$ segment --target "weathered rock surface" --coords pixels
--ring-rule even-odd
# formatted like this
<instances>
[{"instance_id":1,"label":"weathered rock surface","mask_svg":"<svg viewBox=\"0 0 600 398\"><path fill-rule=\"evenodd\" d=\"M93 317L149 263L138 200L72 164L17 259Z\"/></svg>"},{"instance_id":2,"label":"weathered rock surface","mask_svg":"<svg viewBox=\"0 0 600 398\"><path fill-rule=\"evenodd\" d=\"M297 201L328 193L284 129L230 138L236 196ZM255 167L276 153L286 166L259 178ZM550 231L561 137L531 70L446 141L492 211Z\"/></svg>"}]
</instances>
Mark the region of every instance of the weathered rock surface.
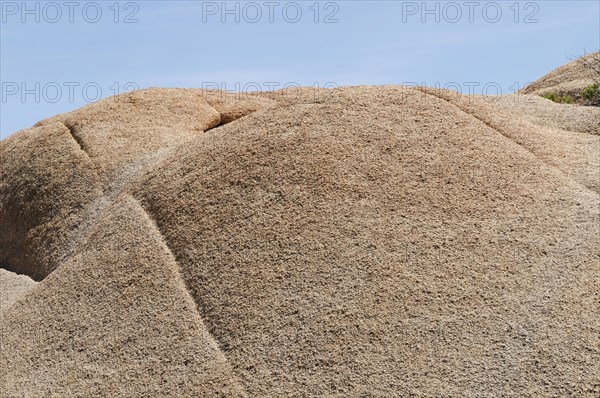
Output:
<instances>
[{"instance_id":1,"label":"weathered rock surface","mask_svg":"<svg viewBox=\"0 0 600 398\"><path fill-rule=\"evenodd\" d=\"M0 389L8 396L341 396L478 396L597 396L600 392L600 276L600 139L596 108L576 108L581 117L574 124L559 104L545 110L551 117L538 114L539 101L528 96L474 99L439 90L386 86L344 88L313 93L310 88L237 96L191 89L152 89L116 97L46 120L1 142L0 229L3 267L41 281L3 307Z\"/></svg>"}]
</instances>

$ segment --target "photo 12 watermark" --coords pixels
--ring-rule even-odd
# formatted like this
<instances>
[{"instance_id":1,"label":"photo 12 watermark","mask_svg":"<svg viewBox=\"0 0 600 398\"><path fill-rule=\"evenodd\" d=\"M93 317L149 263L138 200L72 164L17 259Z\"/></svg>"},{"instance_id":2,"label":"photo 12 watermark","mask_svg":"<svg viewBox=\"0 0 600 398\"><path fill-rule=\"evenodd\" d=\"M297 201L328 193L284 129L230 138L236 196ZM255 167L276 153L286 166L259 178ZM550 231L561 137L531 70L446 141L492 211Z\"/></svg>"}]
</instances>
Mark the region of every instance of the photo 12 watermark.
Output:
<instances>
[{"instance_id":1,"label":"photo 12 watermark","mask_svg":"<svg viewBox=\"0 0 600 398\"><path fill-rule=\"evenodd\" d=\"M437 81L435 82L401 82L402 91L402 95L415 95L414 89L426 89L418 91L422 94L422 97L426 97L428 92L436 93L437 92L447 92L464 96L471 100L477 98L487 100L493 100L500 97L509 95L513 98L520 100L524 99L521 90L531 84L531 82L524 83L518 82L513 82L508 85L493 81L486 82L470 81L460 81L442 82Z\"/></svg>"},{"instance_id":2,"label":"photo 12 watermark","mask_svg":"<svg viewBox=\"0 0 600 398\"><path fill-rule=\"evenodd\" d=\"M98 23L102 21L109 21L115 23L134 24L139 22L140 2L134 1L66 1L62 2L54 1L0 1L1 22L5 24L14 23L47 23L51 24L60 23Z\"/></svg>"},{"instance_id":3,"label":"photo 12 watermark","mask_svg":"<svg viewBox=\"0 0 600 398\"><path fill-rule=\"evenodd\" d=\"M60 102L77 103L83 102L88 103L92 103L106 97L139 90L138 84L134 82L113 82L107 85L96 82L21 82L7 81L1 83L1 103L7 103L11 101L26 103L56 103Z\"/></svg>"},{"instance_id":4,"label":"photo 12 watermark","mask_svg":"<svg viewBox=\"0 0 600 398\"><path fill-rule=\"evenodd\" d=\"M274 1L257 2L251 1L201 1L201 11L202 23L216 22L225 23L258 23L262 22L273 23L297 23L303 21L310 21L314 23L321 23L328 24L339 23L339 18L340 6L338 2L328 1L323 2L315 1L282 1L284 2Z\"/></svg>"},{"instance_id":5,"label":"photo 12 watermark","mask_svg":"<svg viewBox=\"0 0 600 398\"><path fill-rule=\"evenodd\" d=\"M466 1L462 2L450 1L403 1L401 4L401 19L402 23L418 22L423 23L474 23L479 22L494 23L498 23L502 21L508 21L516 23L530 24L539 23L538 19L540 8L539 2L525 1Z\"/></svg>"},{"instance_id":6,"label":"photo 12 watermark","mask_svg":"<svg viewBox=\"0 0 600 398\"><path fill-rule=\"evenodd\" d=\"M331 99L333 91L340 86L334 82L315 82L310 85L303 85L297 82L283 82L269 81L259 82L255 81L249 82L213 82L202 82L201 87L205 92L218 93L222 96L222 101L231 101L242 100L245 98L259 93L263 95L272 96L278 95L283 97L294 98L303 97L315 101Z\"/></svg>"}]
</instances>

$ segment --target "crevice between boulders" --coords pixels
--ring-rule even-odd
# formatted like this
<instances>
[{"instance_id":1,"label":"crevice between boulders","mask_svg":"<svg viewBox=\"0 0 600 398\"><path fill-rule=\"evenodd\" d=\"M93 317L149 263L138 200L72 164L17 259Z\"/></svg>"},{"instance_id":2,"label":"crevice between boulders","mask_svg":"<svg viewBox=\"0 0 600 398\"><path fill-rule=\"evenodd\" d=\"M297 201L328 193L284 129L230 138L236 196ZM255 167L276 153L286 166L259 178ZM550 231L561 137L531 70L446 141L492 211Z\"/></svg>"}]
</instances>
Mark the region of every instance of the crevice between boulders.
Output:
<instances>
[{"instance_id":1,"label":"crevice between boulders","mask_svg":"<svg viewBox=\"0 0 600 398\"><path fill-rule=\"evenodd\" d=\"M178 278L182 289L188 296L195 307L197 313L205 327L207 332L230 369L231 373L237 378L236 383L242 391L245 391L240 375L236 373L235 368L230 361L218 340L214 334L210 329L209 325L204 322L204 318L202 315L201 306L194 296L183 273L180 263L176 256L174 251L172 250L166 237L150 210L145 207L143 202L131 194L126 194L132 199L141 210L154 231L153 231L165 248L175 265Z\"/></svg>"},{"instance_id":2,"label":"crevice between boulders","mask_svg":"<svg viewBox=\"0 0 600 398\"><path fill-rule=\"evenodd\" d=\"M63 122L65 123L62 123L68 130L70 134L75 141L78 145L82 152L88 157L90 157L89 154L85 148L85 144L84 144L82 139L79 135L77 131L77 127L75 125L68 122Z\"/></svg>"}]
</instances>

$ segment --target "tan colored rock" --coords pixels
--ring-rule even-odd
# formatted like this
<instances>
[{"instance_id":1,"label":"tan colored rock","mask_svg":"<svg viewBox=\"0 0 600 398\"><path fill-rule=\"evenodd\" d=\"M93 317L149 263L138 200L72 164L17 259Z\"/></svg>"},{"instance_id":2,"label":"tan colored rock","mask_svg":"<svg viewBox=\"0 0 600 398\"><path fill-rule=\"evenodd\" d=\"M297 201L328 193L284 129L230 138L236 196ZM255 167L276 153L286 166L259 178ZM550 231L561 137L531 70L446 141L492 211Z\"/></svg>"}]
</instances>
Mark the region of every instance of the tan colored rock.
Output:
<instances>
[{"instance_id":1,"label":"tan colored rock","mask_svg":"<svg viewBox=\"0 0 600 398\"><path fill-rule=\"evenodd\" d=\"M263 109L274 107L277 103L274 101L254 93L242 93L238 94L219 91L204 91L203 94L208 104L221 114L221 118L220 125L226 124L257 111Z\"/></svg>"},{"instance_id":2,"label":"tan colored rock","mask_svg":"<svg viewBox=\"0 0 600 398\"><path fill-rule=\"evenodd\" d=\"M466 396L597 396L600 367L599 272L600 249L600 206L595 109L577 108L578 122L569 121L561 104L543 111L554 117L539 117L536 100L511 104L506 97L474 99L439 90L388 86L343 88L332 90L296 89L232 98L230 94L197 90L153 89L109 99L52 119L2 142L1 239L10 249L2 258L2 266L43 280L7 308L2 322L1 389L7 396L167 396L212 397L337 396L341 397Z\"/></svg>"},{"instance_id":3,"label":"tan colored rock","mask_svg":"<svg viewBox=\"0 0 600 398\"><path fill-rule=\"evenodd\" d=\"M399 88L343 88L331 103L289 105L209 131L156 168L136 193L156 222L174 253L207 326L221 346L252 397L303 394L310 396L403 396L414 395L481 396L492 390L501 395L560 395L574 390L583 395L593 393L596 365L590 360L597 355L598 302L594 304L598 253L598 196L485 122L441 98Z\"/></svg>"},{"instance_id":4,"label":"tan colored rock","mask_svg":"<svg viewBox=\"0 0 600 398\"><path fill-rule=\"evenodd\" d=\"M541 96L553 93L563 95L570 95L577 98L585 88L595 83L599 83L600 63L600 52L596 51L583 57L583 63L579 60L575 60L554 70L527 86L520 91L524 94L535 94ZM584 65L592 62L596 71Z\"/></svg>"},{"instance_id":5,"label":"tan colored rock","mask_svg":"<svg viewBox=\"0 0 600 398\"><path fill-rule=\"evenodd\" d=\"M545 100L531 95L490 97L476 96L471 97L459 95L452 91L424 88L423 91L447 101L461 110L475 117L482 123L492 128L517 144L544 162L567 175L573 180L600 194L600 108L557 104L552 102L542 105L538 102ZM554 119L549 118L540 120L520 110L524 108L541 118L546 112L555 115ZM572 115L570 124L562 109ZM565 130L563 128L578 129L582 132ZM578 119L578 123L574 122L578 115L586 115ZM520 117L514 117L515 114L524 115Z\"/></svg>"},{"instance_id":6,"label":"tan colored rock","mask_svg":"<svg viewBox=\"0 0 600 398\"><path fill-rule=\"evenodd\" d=\"M26 275L19 275L9 271L0 268L0 316L12 305L26 293L38 284Z\"/></svg>"},{"instance_id":7,"label":"tan colored rock","mask_svg":"<svg viewBox=\"0 0 600 398\"><path fill-rule=\"evenodd\" d=\"M496 107L513 118L517 114L519 119L530 122L535 125L552 129L565 130L567 134L570 132L600 135L600 107L581 106L573 104L562 104L554 102L533 94L524 94L518 93L513 95L491 96L487 97L477 96L470 98L477 100L482 103Z\"/></svg>"},{"instance_id":8,"label":"tan colored rock","mask_svg":"<svg viewBox=\"0 0 600 398\"><path fill-rule=\"evenodd\" d=\"M89 155L102 177L109 181L125 166L144 156L181 144L189 137L216 126L220 123L220 114L208 104L199 90L183 89L149 89L125 94L90 104L76 111L56 116L38 123L39 126L58 121L68 126L84 151Z\"/></svg>"},{"instance_id":9,"label":"tan colored rock","mask_svg":"<svg viewBox=\"0 0 600 398\"><path fill-rule=\"evenodd\" d=\"M85 207L101 194L102 187L94 165L86 153L82 150L65 125L59 122L52 122L44 126L22 131L0 142L0 218L1 222L0 233L0 262L12 271L28 275L37 280L41 280L57 267L72 251L76 238L72 233L85 219Z\"/></svg>"},{"instance_id":10,"label":"tan colored rock","mask_svg":"<svg viewBox=\"0 0 600 398\"><path fill-rule=\"evenodd\" d=\"M2 325L2 350L1 359L3 397L25 396L180 396L193 397L214 396L241 397L245 395L222 352L206 329L181 278L177 264L147 215L133 198L124 195L115 202L72 258L38 285L36 289L6 312Z\"/></svg>"}]
</instances>

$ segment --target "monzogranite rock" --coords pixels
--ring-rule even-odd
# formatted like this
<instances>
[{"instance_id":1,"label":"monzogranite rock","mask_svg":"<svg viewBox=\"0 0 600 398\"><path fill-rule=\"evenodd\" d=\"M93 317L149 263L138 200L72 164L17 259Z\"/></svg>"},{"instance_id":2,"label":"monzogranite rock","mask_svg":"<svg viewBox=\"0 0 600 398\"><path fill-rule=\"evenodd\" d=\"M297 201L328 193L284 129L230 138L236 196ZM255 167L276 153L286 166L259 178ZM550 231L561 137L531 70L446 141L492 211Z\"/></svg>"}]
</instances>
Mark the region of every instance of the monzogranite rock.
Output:
<instances>
[{"instance_id":1,"label":"monzogranite rock","mask_svg":"<svg viewBox=\"0 0 600 398\"><path fill-rule=\"evenodd\" d=\"M0 227L2 279L19 286L12 270L42 282L14 289L2 319L1 390L8 396L114 396L265 397L290 396L389 397L420 396L598 396L600 367L600 230L600 144L598 108L576 108L577 121L559 105L530 95L475 99L436 89L387 86L342 88L314 93L310 88L241 96L190 89L152 89L121 95L42 122L1 142Z\"/></svg>"}]
</instances>

